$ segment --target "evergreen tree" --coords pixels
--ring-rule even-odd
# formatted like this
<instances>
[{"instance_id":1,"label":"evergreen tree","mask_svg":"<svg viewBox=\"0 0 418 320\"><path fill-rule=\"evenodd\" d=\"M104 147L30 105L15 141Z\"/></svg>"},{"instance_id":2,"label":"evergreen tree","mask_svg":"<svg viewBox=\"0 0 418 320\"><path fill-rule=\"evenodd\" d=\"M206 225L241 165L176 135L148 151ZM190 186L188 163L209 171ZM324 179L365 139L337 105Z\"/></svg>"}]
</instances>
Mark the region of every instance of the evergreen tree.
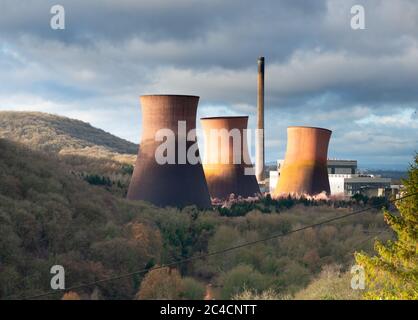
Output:
<instances>
[{"instance_id":1,"label":"evergreen tree","mask_svg":"<svg viewBox=\"0 0 418 320\"><path fill-rule=\"evenodd\" d=\"M371 257L364 253L356 253L355 257L358 264L364 267L365 271L367 290L365 293L365 298L370 299L418 299L418 187L418 153L408 173L408 178L402 182L405 186L403 196L411 196L396 202L396 206L400 214L396 215L384 210L385 221L393 229L396 234L396 240L384 243L376 241L375 246L376 256Z\"/></svg>"}]
</instances>

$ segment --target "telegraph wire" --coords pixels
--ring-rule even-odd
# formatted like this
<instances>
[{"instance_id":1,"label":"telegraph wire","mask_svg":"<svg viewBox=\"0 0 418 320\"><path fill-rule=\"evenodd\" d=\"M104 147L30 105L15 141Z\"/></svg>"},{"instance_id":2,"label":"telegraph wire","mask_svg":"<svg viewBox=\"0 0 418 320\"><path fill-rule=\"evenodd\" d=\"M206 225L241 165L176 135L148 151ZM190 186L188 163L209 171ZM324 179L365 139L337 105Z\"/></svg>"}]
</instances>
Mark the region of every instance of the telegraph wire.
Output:
<instances>
[{"instance_id":1,"label":"telegraph wire","mask_svg":"<svg viewBox=\"0 0 418 320\"><path fill-rule=\"evenodd\" d=\"M80 289L82 288L89 287L102 283L121 279L148 272L178 265L188 262L205 258L225 253L245 247L275 239L285 237L292 234L312 228L314 228L336 221L350 217L373 209L382 208L383 204L377 204L379 205L372 206L359 210L340 216L324 220L323 221L306 226L283 233L275 234L265 238L248 242L224 249L194 256L177 261L170 262L159 266L144 269L111 277L105 278L91 282L77 285L58 291L50 291L35 295L21 298L24 300L30 300L40 298L47 296ZM418 191L417 193L408 194L399 198L385 201L385 204L394 203L412 196L418 195Z\"/></svg>"},{"instance_id":2,"label":"telegraph wire","mask_svg":"<svg viewBox=\"0 0 418 320\"><path fill-rule=\"evenodd\" d=\"M354 244L353 247L356 247L355 251L362 249L362 245L373 239L375 239L382 234L391 232L391 230L382 230L380 231L372 232L368 233L371 236L369 236L361 241ZM354 254L352 253L354 252L350 252L346 254L346 256ZM367 234L366 232L365 233Z\"/></svg>"}]
</instances>

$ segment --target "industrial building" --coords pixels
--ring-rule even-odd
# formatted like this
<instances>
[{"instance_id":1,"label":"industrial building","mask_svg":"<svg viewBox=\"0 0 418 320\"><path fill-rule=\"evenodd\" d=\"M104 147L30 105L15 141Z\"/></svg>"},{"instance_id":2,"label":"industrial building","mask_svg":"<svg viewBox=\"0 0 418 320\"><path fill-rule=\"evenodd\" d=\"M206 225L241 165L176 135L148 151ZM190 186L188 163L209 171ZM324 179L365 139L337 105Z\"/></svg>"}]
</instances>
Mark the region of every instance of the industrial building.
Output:
<instances>
[{"instance_id":1,"label":"industrial building","mask_svg":"<svg viewBox=\"0 0 418 320\"><path fill-rule=\"evenodd\" d=\"M202 118L201 122L204 133L205 158L203 164L206 179L211 197L221 199L227 199L232 194L246 198L254 196L260 193L260 190L255 175L249 173L254 171L248 151L247 137L246 132L248 121L248 116L234 116L230 117L218 117Z\"/></svg>"},{"instance_id":2,"label":"industrial building","mask_svg":"<svg viewBox=\"0 0 418 320\"><path fill-rule=\"evenodd\" d=\"M347 197L351 197L355 194L360 193L369 196L382 196L387 195L390 190L394 189L391 185L391 179L375 175L360 174L357 167L357 160L347 160L327 159L328 176L331 195L342 195ZM270 192L273 192L280 178L280 174L284 160L277 160L277 171L270 171Z\"/></svg>"},{"instance_id":3,"label":"industrial building","mask_svg":"<svg viewBox=\"0 0 418 320\"><path fill-rule=\"evenodd\" d=\"M330 174L329 178L331 189L331 195L343 195L348 197L352 196L356 194L362 194L370 197L373 196L385 196L391 189L391 178L385 178L378 176L373 175L351 174Z\"/></svg>"},{"instance_id":4,"label":"industrial building","mask_svg":"<svg viewBox=\"0 0 418 320\"><path fill-rule=\"evenodd\" d=\"M189 149L195 145L195 141L183 141L184 137L178 136L180 122L185 124L187 133L196 128L196 115L199 97L195 96L173 95L149 95L140 97L142 114L142 136L139 150L134 170L128 190L127 198L133 200L144 200L159 206L172 206L181 207L189 205L195 205L202 208L207 208L211 206L210 196L201 162L191 164L186 156ZM161 129L168 130L174 134L176 164L161 164L156 161L156 149L161 145L161 141L156 141L156 135ZM179 143L185 144L184 149L179 151ZM176 162L180 158L184 158L184 163ZM200 150L196 150L197 155Z\"/></svg>"},{"instance_id":5,"label":"industrial building","mask_svg":"<svg viewBox=\"0 0 418 320\"><path fill-rule=\"evenodd\" d=\"M357 172L357 161L355 160L344 160L332 159L328 159L327 161L328 173L331 174L356 174Z\"/></svg>"},{"instance_id":6,"label":"industrial building","mask_svg":"<svg viewBox=\"0 0 418 320\"><path fill-rule=\"evenodd\" d=\"M278 179L276 186L272 192L272 197L275 198L285 195L292 195L296 196L305 195L316 195L324 192L330 195L330 188L327 169L327 155L329 142L332 132L328 129L312 127L293 126L287 128L287 143L285 159L280 168L280 179Z\"/></svg>"}]
</instances>

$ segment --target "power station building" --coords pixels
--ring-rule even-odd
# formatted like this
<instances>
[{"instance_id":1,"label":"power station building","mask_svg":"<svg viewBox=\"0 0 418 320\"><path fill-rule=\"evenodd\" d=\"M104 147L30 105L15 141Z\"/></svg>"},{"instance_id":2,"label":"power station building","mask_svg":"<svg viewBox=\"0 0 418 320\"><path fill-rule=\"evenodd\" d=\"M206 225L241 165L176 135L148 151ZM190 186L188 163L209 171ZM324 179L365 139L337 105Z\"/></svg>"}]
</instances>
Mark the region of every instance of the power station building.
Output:
<instances>
[{"instance_id":1,"label":"power station building","mask_svg":"<svg viewBox=\"0 0 418 320\"><path fill-rule=\"evenodd\" d=\"M278 161L277 171L270 171L270 179L265 179L264 120L264 57L260 57L258 61L257 96L257 120L255 170L251 162L248 148L246 131L248 123L248 116L202 118L201 123L204 131L205 143L205 158L202 166L196 139L196 116L199 97L186 95L149 95L141 96L142 124L142 137L134 170L128 190L127 198L133 200L144 200L159 206L170 206L183 207L189 205L195 205L201 208L210 208L211 198L226 199L232 194L246 198L251 197L265 191L269 187L273 198L284 196L316 195L324 192L328 195L338 195L351 196L357 193L364 193L370 195L382 195L390 186L391 178L358 174L357 161L328 159L328 148L332 131L323 128L300 126L287 127L287 142L285 159ZM174 162L161 162L159 158L161 147L171 142L174 152L165 152L174 156ZM228 136L226 144L222 137L210 135L212 130L226 132ZM168 131L173 135L162 139L161 134ZM189 153L194 154L198 161L191 161ZM236 136L229 136L229 132L237 132ZM189 132L195 132L190 137Z\"/></svg>"},{"instance_id":2,"label":"power station building","mask_svg":"<svg viewBox=\"0 0 418 320\"><path fill-rule=\"evenodd\" d=\"M391 184L391 178L385 178L378 175L371 175L359 173L356 160L347 160L327 159L328 176L330 187L331 195L341 195L346 197L350 197L358 193L370 196L385 196L393 187ZM277 170L270 171L270 192L273 192L280 178L284 160L277 160Z\"/></svg>"},{"instance_id":3,"label":"power station building","mask_svg":"<svg viewBox=\"0 0 418 320\"><path fill-rule=\"evenodd\" d=\"M150 202L158 206L172 206L181 207L189 205L195 205L202 208L207 208L211 206L210 196L201 162L195 163L190 162L187 155L190 149L197 146L195 139L188 139L187 134L196 128L196 115L199 97L195 96L175 95L147 95L140 97L142 113L142 136L139 150L134 170L128 190L127 198L133 200L142 200ZM174 152L174 163L160 163L157 154L162 144L163 139L156 139L162 133L172 134L172 139L167 139L167 143L171 141ZM192 150L199 158L199 149Z\"/></svg>"},{"instance_id":4,"label":"power station building","mask_svg":"<svg viewBox=\"0 0 418 320\"><path fill-rule=\"evenodd\" d=\"M248 150L247 137L246 132L248 121L248 116L234 116L230 117L218 117L202 118L201 120L204 136L205 148L203 165L206 179L211 197L221 199L226 199L232 194L246 198L254 196L260 193L259 187L254 172Z\"/></svg>"},{"instance_id":5,"label":"power station building","mask_svg":"<svg viewBox=\"0 0 418 320\"><path fill-rule=\"evenodd\" d=\"M357 167L357 161L355 160L344 160L332 159L328 159L327 161L328 173L331 174L355 174L358 172Z\"/></svg>"},{"instance_id":6,"label":"power station building","mask_svg":"<svg viewBox=\"0 0 418 320\"><path fill-rule=\"evenodd\" d=\"M386 178L379 176L374 175L356 174L330 174L329 178L331 189L331 194L336 195L342 195L350 197L356 194L361 194L369 196L385 196L391 189L391 178Z\"/></svg>"}]
</instances>

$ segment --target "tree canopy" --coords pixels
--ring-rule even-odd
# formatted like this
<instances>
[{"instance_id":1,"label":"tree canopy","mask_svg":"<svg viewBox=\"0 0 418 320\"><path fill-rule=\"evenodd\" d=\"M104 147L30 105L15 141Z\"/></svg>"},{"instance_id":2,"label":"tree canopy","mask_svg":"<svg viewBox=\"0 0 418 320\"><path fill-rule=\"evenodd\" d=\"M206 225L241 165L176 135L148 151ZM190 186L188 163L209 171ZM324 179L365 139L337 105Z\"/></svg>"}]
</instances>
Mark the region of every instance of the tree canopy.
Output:
<instances>
[{"instance_id":1,"label":"tree canopy","mask_svg":"<svg viewBox=\"0 0 418 320\"><path fill-rule=\"evenodd\" d=\"M364 252L356 254L356 260L358 264L364 267L366 279L367 289L365 297L369 299L418 299L418 153L414 162L410 168L407 179L403 181L405 187L402 196L407 197L395 203L400 215L384 210L384 215L386 223L391 227L396 234L396 240L392 241L390 240L384 243L380 241L375 241L375 250L377 255L371 257Z\"/></svg>"}]
</instances>

